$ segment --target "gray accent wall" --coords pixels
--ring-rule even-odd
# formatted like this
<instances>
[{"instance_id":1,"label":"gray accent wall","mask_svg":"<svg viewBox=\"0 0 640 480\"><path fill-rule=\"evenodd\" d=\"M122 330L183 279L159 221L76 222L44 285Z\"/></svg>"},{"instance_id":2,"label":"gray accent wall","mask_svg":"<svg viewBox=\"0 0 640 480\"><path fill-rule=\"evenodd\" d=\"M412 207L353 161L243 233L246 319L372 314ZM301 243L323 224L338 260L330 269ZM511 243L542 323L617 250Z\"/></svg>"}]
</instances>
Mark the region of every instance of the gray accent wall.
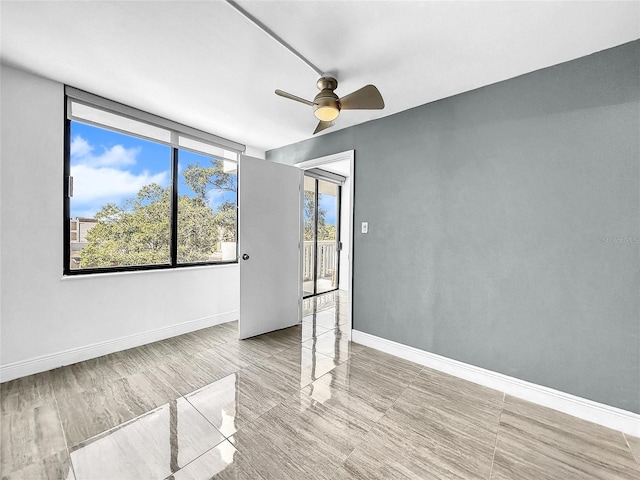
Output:
<instances>
[{"instance_id":1,"label":"gray accent wall","mask_svg":"<svg viewBox=\"0 0 640 480\"><path fill-rule=\"evenodd\" d=\"M355 149L354 329L640 414L640 118L640 40L598 53L376 120L267 152L268 160L291 164L350 149ZM368 221L370 234L359 234L361 221Z\"/></svg>"}]
</instances>

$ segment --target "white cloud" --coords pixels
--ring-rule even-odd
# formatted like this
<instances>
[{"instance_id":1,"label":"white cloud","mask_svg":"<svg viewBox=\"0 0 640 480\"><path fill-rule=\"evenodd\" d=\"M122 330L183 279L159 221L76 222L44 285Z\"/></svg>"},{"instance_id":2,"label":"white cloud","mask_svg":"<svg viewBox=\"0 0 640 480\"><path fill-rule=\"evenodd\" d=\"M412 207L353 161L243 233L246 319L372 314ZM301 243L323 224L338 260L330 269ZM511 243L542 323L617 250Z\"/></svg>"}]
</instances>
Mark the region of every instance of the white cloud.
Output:
<instances>
[{"instance_id":1,"label":"white cloud","mask_svg":"<svg viewBox=\"0 0 640 480\"><path fill-rule=\"evenodd\" d=\"M107 167L103 168L97 168L86 165L77 165L71 168L74 179L74 191L72 203L74 207L83 205L94 204L102 205L111 202L118 203L123 199L135 196L142 187L151 183L156 183L160 185L167 185L169 178L169 171L152 174L145 170L139 174L134 174L130 172Z\"/></svg>"},{"instance_id":2,"label":"white cloud","mask_svg":"<svg viewBox=\"0 0 640 480\"><path fill-rule=\"evenodd\" d=\"M90 154L93 148L86 140L79 136L73 137L70 147L70 153L72 159L85 157Z\"/></svg>"},{"instance_id":3,"label":"white cloud","mask_svg":"<svg viewBox=\"0 0 640 480\"><path fill-rule=\"evenodd\" d=\"M70 144L71 162L71 174L74 179L74 191L71 203L72 211L72 217L78 216L91 217L103 206L108 203L122 204L124 200L135 197L143 186L155 183L165 187L170 183L170 170L152 173L148 170L133 171L142 148L126 148L121 145L115 145L109 148L102 147L102 153L96 156L94 146L80 136L75 136Z\"/></svg>"},{"instance_id":4,"label":"white cloud","mask_svg":"<svg viewBox=\"0 0 640 480\"><path fill-rule=\"evenodd\" d=\"M141 152L141 147L130 148L126 148L118 144L108 148L102 147L103 151L99 155L94 154L94 147L88 143L85 139L78 135L73 138L70 147L71 161L72 165L113 166L111 167L126 166L131 166L136 164L136 156Z\"/></svg>"}]
</instances>

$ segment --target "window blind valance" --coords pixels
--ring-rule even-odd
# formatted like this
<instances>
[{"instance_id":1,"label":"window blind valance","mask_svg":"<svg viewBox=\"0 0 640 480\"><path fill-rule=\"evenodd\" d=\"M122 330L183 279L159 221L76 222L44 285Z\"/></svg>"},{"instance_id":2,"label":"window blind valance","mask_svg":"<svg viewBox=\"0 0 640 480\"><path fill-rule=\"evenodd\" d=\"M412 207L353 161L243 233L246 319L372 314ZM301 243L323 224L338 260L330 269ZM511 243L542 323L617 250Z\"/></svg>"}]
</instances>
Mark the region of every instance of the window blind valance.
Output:
<instances>
[{"instance_id":1,"label":"window blind valance","mask_svg":"<svg viewBox=\"0 0 640 480\"><path fill-rule=\"evenodd\" d=\"M246 150L245 145L160 117L66 85L65 90L67 97L67 118L111 129L125 133L132 133L145 138L177 147L185 148L213 155L230 160L237 160L240 153Z\"/></svg>"}]
</instances>

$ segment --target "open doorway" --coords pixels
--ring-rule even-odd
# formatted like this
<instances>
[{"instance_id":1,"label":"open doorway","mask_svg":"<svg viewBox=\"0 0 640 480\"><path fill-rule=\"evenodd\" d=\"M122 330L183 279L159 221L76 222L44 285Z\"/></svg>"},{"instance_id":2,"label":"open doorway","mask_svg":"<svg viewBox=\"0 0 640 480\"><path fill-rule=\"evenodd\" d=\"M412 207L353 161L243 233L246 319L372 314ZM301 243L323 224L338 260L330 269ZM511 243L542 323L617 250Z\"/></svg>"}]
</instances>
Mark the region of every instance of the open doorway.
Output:
<instances>
[{"instance_id":1,"label":"open doorway","mask_svg":"<svg viewBox=\"0 0 640 480\"><path fill-rule=\"evenodd\" d=\"M351 318L352 308L353 209L354 151L348 151L337 154L314 159L297 164L305 173L303 203L303 243L301 263L303 295L303 323L313 311L314 324L321 328L331 328L344 333L350 340L352 324ZM330 315L334 310L336 315Z\"/></svg>"},{"instance_id":2,"label":"open doorway","mask_svg":"<svg viewBox=\"0 0 640 480\"><path fill-rule=\"evenodd\" d=\"M303 294L305 298L333 291L338 289L340 273L339 269L341 216L340 211L342 186L345 178L320 169L306 170L304 176L303 235Z\"/></svg>"}]
</instances>

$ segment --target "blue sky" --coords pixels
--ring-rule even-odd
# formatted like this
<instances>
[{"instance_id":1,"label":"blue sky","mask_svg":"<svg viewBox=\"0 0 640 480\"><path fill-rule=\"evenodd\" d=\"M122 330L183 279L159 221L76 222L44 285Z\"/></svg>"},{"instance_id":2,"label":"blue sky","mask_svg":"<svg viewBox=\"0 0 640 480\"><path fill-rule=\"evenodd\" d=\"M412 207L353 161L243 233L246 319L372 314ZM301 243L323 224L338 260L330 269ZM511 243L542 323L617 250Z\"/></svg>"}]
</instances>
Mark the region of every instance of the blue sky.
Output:
<instances>
[{"instance_id":1,"label":"blue sky","mask_svg":"<svg viewBox=\"0 0 640 480\"><path fill-rule=\"evenodd\" d=\"M319 207L325 210L325 223L330 224L336 225L337 204L336 197L328 195L319 194Z\"/></svg>"},{"instance_id":2,"label":"blue sky","mask_svg":"<svg viewBox=\"0 0 640 480\"><path fill-rule=\"evenodd\" d=\"M171 184L171 147L135 137L73 121L71 125L71 174L74 178L74 195L71 201L71 217L91 217L104 205L111 202L120 205L127 199L135 196L142 186L153 183L166 187ZM182 150L179 153L179 174L184 166L199 161L202 166L209 165L210 157ZM216 209L225 199L234 200L236 194L211 191L209 197L212 208ZM179 194L193 196L193 192L180 176L179 187Z\"/></svg>"}]
</instances>

